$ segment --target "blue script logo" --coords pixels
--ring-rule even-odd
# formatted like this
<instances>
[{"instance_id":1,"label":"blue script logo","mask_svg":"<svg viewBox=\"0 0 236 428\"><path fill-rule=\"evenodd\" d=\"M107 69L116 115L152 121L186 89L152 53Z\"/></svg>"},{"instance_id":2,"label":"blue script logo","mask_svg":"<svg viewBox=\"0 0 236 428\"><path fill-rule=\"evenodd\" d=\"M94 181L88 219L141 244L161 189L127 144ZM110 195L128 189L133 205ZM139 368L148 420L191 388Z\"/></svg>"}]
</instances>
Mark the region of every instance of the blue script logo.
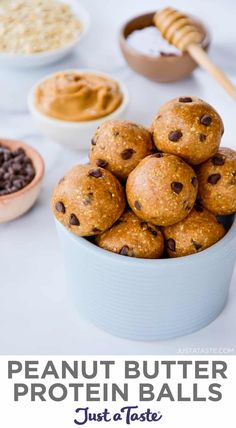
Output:
<instances>
[{"instance_id":1,"label":"blue script logo","mask_svg":"<svg viewBox=\"0 0 236 428\"><path fill-rule=\"evenodd\" d=\"M161 420L162 416L161 412L158 411L154 412L149 408L144 412L138 413L138 406L127 406L122 408L116 413L111 414L111 413L106 407L102 412L98 413L93 413L95 412L90 411L89 407L81 408L76 408L77 417L73 422L78 425L83 425L89 422L102 422L100 421L111 422L124 421L128 425L134 422L140 421L141 422L157 422Z\"/></svg>"}]
</instances>

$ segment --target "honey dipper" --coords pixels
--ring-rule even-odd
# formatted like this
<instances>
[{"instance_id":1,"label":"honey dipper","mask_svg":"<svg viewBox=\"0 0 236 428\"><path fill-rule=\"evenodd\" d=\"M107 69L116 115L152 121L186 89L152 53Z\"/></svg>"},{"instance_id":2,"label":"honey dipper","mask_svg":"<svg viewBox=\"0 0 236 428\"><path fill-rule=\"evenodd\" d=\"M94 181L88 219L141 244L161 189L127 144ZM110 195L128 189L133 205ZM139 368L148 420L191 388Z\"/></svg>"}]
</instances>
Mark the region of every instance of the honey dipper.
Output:
<instances>
[{"instance_id":1,"label":"honey dipper","mask_svg":"<svg viewBox=\"0 0 236 428\"><path fill-rule=\"evenodd\" d=\"M164 39L177 48L182 51L187 51L195 61L209 72L224 88L228 93L230 95L236 100L236 88L222 70L212 62L207 54L201 46L203 36L202 34L192 20L182 13L170 7L169 7L157 12L154 16L154 23L161 33Z\"/></svg>"}]
</instances>

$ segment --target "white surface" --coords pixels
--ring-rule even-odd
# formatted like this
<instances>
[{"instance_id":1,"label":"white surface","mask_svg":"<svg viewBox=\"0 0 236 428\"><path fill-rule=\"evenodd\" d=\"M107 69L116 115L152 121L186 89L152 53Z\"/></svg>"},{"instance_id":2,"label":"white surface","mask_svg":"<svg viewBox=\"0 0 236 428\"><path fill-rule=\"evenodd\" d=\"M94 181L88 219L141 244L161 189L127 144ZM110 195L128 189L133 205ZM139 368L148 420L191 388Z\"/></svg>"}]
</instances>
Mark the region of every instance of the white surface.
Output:
<instances>
[{"instance_id":1,"label":"white surface","mask_svg":"<svg viewBox=\"0 0 236 428\"><path fill-rule=\"evenodd\" d=\"M165 342L146 343L123 340L109 335L81 320L67 294L63 265L49 203L52 187L68 168L80 160L78 154L67 151L46 141L39 135L28 114L12 114L0 112L0 128L2 136L20 138L36 147L46 159L46 178L40 200L30 213L14 222L0 226L0 353L5 354L107 354L165 354L185 352L207 353L236 352L236 276L234 275L230 296L227 306L218 319L206 328L192 335ZM188 80L170 84L155 84L136 74L127 67L119 51L117 40L118 29L125 20L132 16L148 10L155 10L158 3L154 0L114 0L106 1L84 0L83 4L90 11L92 19L90 32L81 44L76 62L79 67L100 69L124 80L128 87L132 99L126 117L148 125L161 104L178 95L196 95L211 102L222 116L225 124L225 132L222 144L236 148L236 135L235 104L211 78L199 69ZM236 30L235 21L236 5L233 0L223 4L221 0L192 1L176 0L174 6L203 17L208 24L214 36L214 43L210 51L211 58L219 63L236 83ZM158 1L159 6L166 6L170 1Z\"/></svg>"}]
</instances>

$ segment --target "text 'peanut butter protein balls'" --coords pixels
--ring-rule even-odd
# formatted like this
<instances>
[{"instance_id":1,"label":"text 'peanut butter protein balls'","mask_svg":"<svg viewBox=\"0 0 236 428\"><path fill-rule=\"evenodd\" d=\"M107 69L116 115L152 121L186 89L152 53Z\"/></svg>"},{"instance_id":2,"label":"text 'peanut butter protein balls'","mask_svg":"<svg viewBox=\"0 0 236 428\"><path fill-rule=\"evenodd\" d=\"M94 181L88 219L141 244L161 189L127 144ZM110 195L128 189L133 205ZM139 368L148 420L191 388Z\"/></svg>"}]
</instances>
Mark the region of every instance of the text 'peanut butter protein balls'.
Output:
<instances>
[{"instance_id":1,"label":"text 'peanut butter protein balls'","mask_svg":"<svg viewBox=\"0 0 236 428\"><path fill-rule=\"evenodd\" d=\"M147 223L141 220L131 211L126 211L121 217L111 228L102 234L96 237L96 243L101 247L107 250L126 256L142 258L160 258L164 249L164 240L161 232L157 226Z\"/></svg>"},{"instance_id":2,"label":"text 'peanut butter protein balls'","mask_svg":"<svg viewBox=\"0 0 236 428\"><path fill-rule=\"evenodd\" d=\"M197 165L205 161L215 154L219 147L224 128L221 118L214 108L207 103L195 97L178 97L168 102L161 107L152 124L152 129L154 142L158 150L168 153L178 155L187 162L193 165Z\"/></svg>"},{"instance_id":3,"label":"text 'peanut butter protein balls'","mask_svg":"<svg viewBox=\"0 0 236 428\"><path fill-rule=\"evenodd\" d=\"M162 153L156 153L145 158L139 164L131 173L128 178L126 189L128 201L131 208L137 216L145 221L161 226L167 226L178 222L185 218L191 210L196 199L198 188L198 181L195 173L192 168L181 159L176 156Z\"/></svg>"},{"instance_id":4,"label":"text 'peanut butter protein balls'","mask_svg":"<svg viewBox=\"0 0 236 428\"><path fill-rule=\"evenodd\" d=\"M135 123L126 121L106 121L98 128L91 142L90 157L91 164L105 168L110 171L121 180L125 180L129 174L143 158L152 153L153 145L151 133L144 127Z\"/></svg>"},{"instance_id":5,"label":"text 'peanut butter protein balls'","mask_svg":"<svg viewBox=\"0 0 236 428\"><path fill-rule=\"evenodd\" d=\"M196 253L205 249L211 246L222 238L225 234L225 230L222 224L219 223L214 215L199 205L196 205L187 217L180 222L171 226L163 228L163 232L165 237L167 251L170 257L180 257Z\"/></svg>"},{"instance_id":6,"label":"text 'peanut butter protein balls'","mask_svg":"<svg viewBox=\"0 0 236 428\"><path fill-rule=\"evenodd\" d=\"M125 197L124 192L120 183L110 172L100 168L95 168L90 165L79 165L72 168L58 184L54 190L52 197L52 209L57 219L69 230L79 236L90 236L99 234L111 227L116 220L120 217L124 210L125 206Z\"/></svg>"},{"instance_id":7,"label":"text 'peanut butter protein balls'","mask_svg":"<svg viewBox=\"0 0 236 428\"><path fill-rule=\"evenodd\" d=\"M236 212L236 153L234 150L227 148L221 148L213 157L199 167L198 175L199 183L199 195L204 206L216 215L228 215Z\"/></svg>"}]
</instances>

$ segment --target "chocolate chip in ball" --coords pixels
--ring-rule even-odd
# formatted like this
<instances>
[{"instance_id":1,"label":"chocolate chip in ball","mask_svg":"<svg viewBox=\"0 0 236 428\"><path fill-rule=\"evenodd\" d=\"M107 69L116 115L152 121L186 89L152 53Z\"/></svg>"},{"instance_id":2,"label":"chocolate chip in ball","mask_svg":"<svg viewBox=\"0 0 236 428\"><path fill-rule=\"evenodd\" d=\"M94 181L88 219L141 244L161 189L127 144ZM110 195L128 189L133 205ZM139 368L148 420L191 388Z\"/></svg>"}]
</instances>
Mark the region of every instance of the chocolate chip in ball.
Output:
<instances>
[{"instance_id":1,"label":"chocolate chip in ball","mask_svg":"<svg viewBox=\"0 0 236 428\"><path fill-rule=\"evenodd\" d=\"M134 205L137 210L141 210L142 207L140 202L136 200L134 204Z\"/></svg>"},{"instance_id":2,"label":"chocolate chip in ball","mask_svg":"<svg viewBox=\"0 0 236 428\"><path fill-rule=\"evenodd\" d=\"M60 213L64 214L66 211L65 207L63 203L64 202L58 201L55 206L56 210Z\"/></svg>"},{"instance_id":3,"label":"chocolate chip in ball","mask_svg":"<svg viewBox=\"0 0 236 428\"><path fill-rule=\"evenodd\" d=\"M191 97L180 97L179 100L179 102L184 103L191 103L193 101Z\"/></svg>"},{"instance_id":4,"label":"chocolate chip in ball","mask_svg":"<svg viewBox=\"0 0 236 428\"><path fill-rule=\"evenodd\" d=\"M197 177L194 176L194 178L193 176L191 182L194 187L197 187L198 183Z\"/></svg>"},{"instance_id":5,"label":"chocolate chip in ball","mask_svg":"<svg viewBox=\"0 0 236 428\"><path fill-rule=\"evenodd\" d=\"M103 175L101 170L99 168L95 168L93 169L89 172L89 176L96 178L99 178L103 176L101 175Z\"/></svg>"},{"instance_id":6,"label":"chocolate chip in ball","mask_svg":"<svg viewBox=\"0 0 236 428\"><path fill-rule=\"evenodd\" d=\"M127 160L131 158L135 152L132 148L128 148L121 152L121 156L123 160Z\"/></svg>"},{"instance_id":7,"label":"chocolate chip in ball","mask_svg":"<svg viewBox=\"0 0 236 428\"><path fill-rule=\"evenodd\" d=\"M225 161L223 157L220 155L216 155L214 156L213 156L211 160L213 165L220 166L224 165Z\"/></svg>"},{"instance_id":8,"label":"chocolate chip in ball","mask_svg":"<svg viewBox=\"0 0 236 428\"><path fill-rule=\"evenodd\" d=\"M196 241L192 239L191 241L193 245L197 252L198 251L202 248L202 245Z\"/></svg>"},{"instance_id":9,"label":"chocolate chip in ball","mask_svg":"<svg viewBox=\"0 0 236 428\"><path fill-rule=\"evenodd\" d=\"M179 182L172 182L171 185L171 189L172 189L174 193L178 194L182 191L183 187L183 184Z\"/></svg>"},{"instance_id":10,"label":"chocolate chip in ball","mask_svg":"<svg viewBox=\"0 0 236 428\"><path fill-rule=\"evenodd\" d=\"M206 126L208 126L212 123L212 119L211 116L204 114L206 115L201 116L200 121L200 123Z\"/></svg>"},{"instance_id":11,"label":"chocolate chip in ball","mask_svg":"<svg viewBox=\"0 0 236 428\"><path fill-rule=\"evenodd\" d=\"M174 239L170 238L167 240L167 247L169 250L174 252L176 249L176 244Z\"/></svg>"},{"instance_id":12,"label":"chocolate chip in ball","mask_svg":"<svg viewBox=\"0 0 236 428\"><path fill-rule=\"evenodd\" d=\"M206 135L202 133L201 134L200 132L199 137L200 142L204 142L206 139Z\"/></svg>"},{"instance_id":13,"label":"chocolate chip in ball","mask_svg":"<svg viewBox=\"0 0 236 428\"><path fill-rule=\"evenodd\" d=\"M79 226L80 224L80 223L76 215L74 214L72 214L70 215L69 224L75 226Z\"/></svg>"},{"instance_id":14,"label":"chocolate chip in ball","mask_svg":"<svg viewBox=\"0 0 236 428\"><path fill-rule=\"evenodd\" d=\"M173 142L175 142L179 141L183 134L182 133L180 130L174 130L176 131L171 131L168 136L168 139Z\"/></svg>"},{"instance_id":15,"label":"chocolate chip in ball","mask_svg":"<svg viewBox=\"0 0 236 428\"><path fill-rule=\"evenodd\" d=\"M104 168L108 165L108 162L102 159L97 159L96 162L97 166Z\"/></svg>"},{"instance_id":16,"label":"chocolate chip in ball","mask_svg":"<svg viewBox=\"0 0 236 428\"><path fill-rule=\"evenodd\" d=\"M217 183L221 178L221 174L217 173L213 174L211 174L208 178L208 183L213 185L217 184Z\"/></svg>"},{"instance_id":17,"label":"chocolate chip in ball","mask_svg":"<svg viewBox=\"0 0 236 428\"><path fill-rule=\"evenodd\" d=\"M158 233L157 232L157 231L152 228L153 227L148 226L147 230L154 236L156 237Z\"/></svg>"},{"instance_id":18,"label":"chocolate chip in ball","mask_svg":"<svg viewBox=\"0 0 236 428\"><path fill-rule=\"evenodd\" d=\"M127 256L129 251L129 247L126 245L122 247L120 251L120 254L123 255Z\"/></svg>"},{"instance_id":19,"label":"chocolate chip in ball","mask_svg":"<svg viewBox=\"0 0 236 428\"><path fill-rule=\"evenodd\" d=\"M91 143L94 147L96 145L96 141L93 139L92 138Z\"/></svg>"}]
</instances>

